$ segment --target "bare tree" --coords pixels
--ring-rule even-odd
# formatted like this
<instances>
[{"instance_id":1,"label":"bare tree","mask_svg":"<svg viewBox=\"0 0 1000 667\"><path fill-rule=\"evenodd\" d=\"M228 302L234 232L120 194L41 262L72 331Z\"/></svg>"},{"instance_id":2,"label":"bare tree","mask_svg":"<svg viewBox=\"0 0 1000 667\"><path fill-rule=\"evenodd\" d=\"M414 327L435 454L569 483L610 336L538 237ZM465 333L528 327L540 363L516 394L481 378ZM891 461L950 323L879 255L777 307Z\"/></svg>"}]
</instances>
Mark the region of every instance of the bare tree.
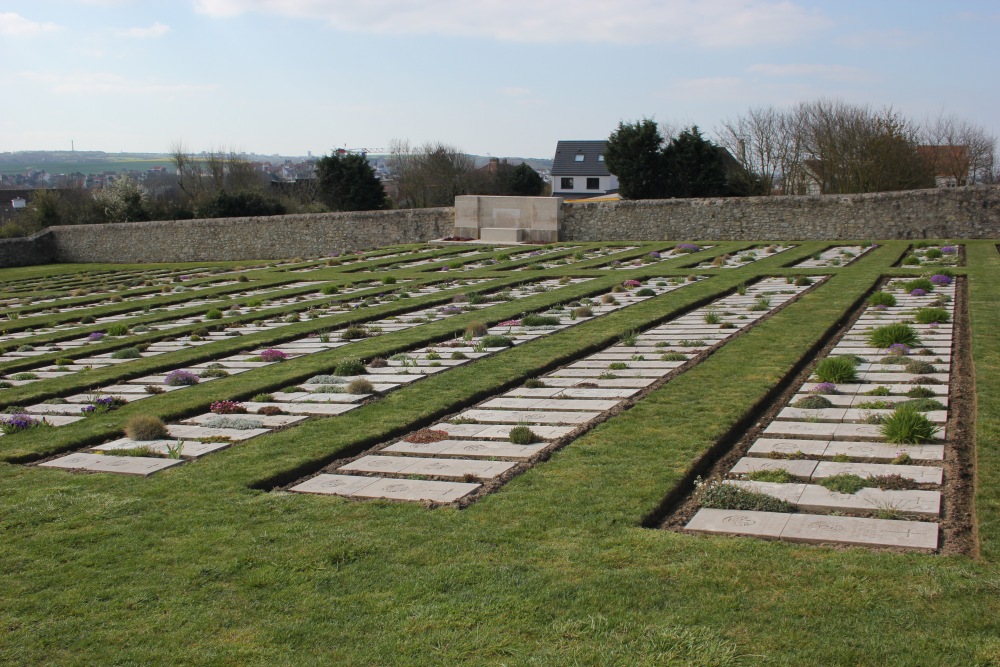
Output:
<instances>
[{"instance_id":1,"label":"bare tree","mask_svg":"<svg viewBox=\"0 0 1000 667\"><path fill-rule=\"evenodd\" d=\"M782 194L792 194L796 185L796 176L800 170L800 160L799 133L795 124L796 116L772 106L751 108L746 115L725 121L716 133L720 142L741 165L748 178L748 195L768 195L777 190Z\"/></svg>"},{"instance_id":2,"label":"bare tree","mask_svg":"<svg viewBox=\"0 0 1000 667\"><path fill-rule=\"evenodd\" d=\"M936 118L926 121L922 139L928 147L941 147L933 152L935 166L939 174L953 180L956 185L994 182L997 165L997 139L982 127L975 125L956 116L942 113Z\"/></svg>"},{"instance_id":3,"label":"bare tree","mask_svg":"<svg viewBox=\"0 0 1000 667\"><path fill-rule=\"evenodd\" d=\"M394 140L390 145L390 166L396 186L397 206L419 208L453 205L455 196L469 193L475 165L472 157L462 152L456 147L439 142L426 144L414 150L406 140Z\"/></svg>"}]
</instances>

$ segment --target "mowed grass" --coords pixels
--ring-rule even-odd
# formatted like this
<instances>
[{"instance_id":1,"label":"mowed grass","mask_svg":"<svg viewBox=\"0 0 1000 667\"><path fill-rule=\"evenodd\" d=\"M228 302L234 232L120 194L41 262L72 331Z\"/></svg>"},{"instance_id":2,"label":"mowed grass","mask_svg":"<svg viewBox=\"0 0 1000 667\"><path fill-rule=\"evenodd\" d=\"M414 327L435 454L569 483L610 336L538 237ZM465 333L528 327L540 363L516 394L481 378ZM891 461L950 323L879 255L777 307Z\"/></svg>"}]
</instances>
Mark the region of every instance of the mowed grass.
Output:
<instances>
[{"instance_id":1,"label":"mowed grass","mask_svg":"<svg viewBox=\"0 0 1000 667\"><path fill-rule=\"evenodd\" d=\"M803 271L782 267L831 244L809 243L741 268L697 271L711 279L415 384L347 415L264 436L147 479L76 474L0 462L0 663L15 665L980 665L1000 664L1000 541L1000 313L1000 257L993 242L967 242L969 284L978 405L976 506L981 554L976 558L899 554L692 535L640 527L731 425L754 414L759 402L883 275L920 275L920 270L891 268L909 246L889 241L847 268ZM365 502L258 490L299 469L314 469L363 443L432 419L603 344L632 327L641 329L759 275L834 274L833 278L619 416L601 425L492 495L462 511L388 502ZM292 365L281 364L211 384L238 393L300 375L347 354L350 347ZM568 266L528 273L533 277L592 274L606 285L631 277L695 273L681 268L700 256L630 270L600 271ZM454 326L443 322L360 343L364 357L432 340ZM212 397L209 385L148 400L150 411L184 414ZM58 441L67 446L104 432L99 422L59 429ZM0 456L50 447L35 435L20 445L3 437ZM753 245L729 243L704 252L707 257ZM531 306L561 300L555 292L532 297ZM501 270L476 270L467 276L510 277ZM313 275L342 280L336 268ZM391 274L417 276L420 267ZM643 252L670 244L644 244Z\"/></svg>"}]
</instances>

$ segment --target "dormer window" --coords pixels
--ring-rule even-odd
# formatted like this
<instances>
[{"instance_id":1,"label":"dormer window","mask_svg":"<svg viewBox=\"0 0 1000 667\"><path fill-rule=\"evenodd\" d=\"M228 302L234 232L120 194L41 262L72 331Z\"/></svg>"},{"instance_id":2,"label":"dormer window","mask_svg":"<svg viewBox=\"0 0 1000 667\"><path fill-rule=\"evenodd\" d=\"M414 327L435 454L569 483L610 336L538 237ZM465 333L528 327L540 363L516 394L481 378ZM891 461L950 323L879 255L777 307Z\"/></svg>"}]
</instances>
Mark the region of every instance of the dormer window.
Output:
<instances>
[{"instance_id":1,"label":"dormer window","mask_svg":"<svg viewBox=\"0 0 1000 667\"><path fill-rule=\"evenodd\" d=\"M575 162L583 162L585 157L583 153L579 153L575 155Z\"/></svg>"},{"instance_id":2,"label":"dormer window","mask_svg":"<svg viewBox=\"0 0 1000 667\"><path fill-rule=\"evenodd\" d=\"M600 162L604 162L605 160L604 155L602 154L598 156L598 161Z\"/></svg>"}]
</instances>

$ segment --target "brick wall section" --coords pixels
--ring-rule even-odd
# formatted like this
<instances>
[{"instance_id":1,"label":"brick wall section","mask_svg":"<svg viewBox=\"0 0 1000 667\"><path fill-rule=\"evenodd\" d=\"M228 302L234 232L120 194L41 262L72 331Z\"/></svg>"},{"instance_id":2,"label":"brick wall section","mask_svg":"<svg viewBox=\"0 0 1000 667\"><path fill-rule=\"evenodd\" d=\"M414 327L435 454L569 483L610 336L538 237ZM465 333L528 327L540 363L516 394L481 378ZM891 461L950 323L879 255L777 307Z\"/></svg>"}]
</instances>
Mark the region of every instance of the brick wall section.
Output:
<instances>
[{"instance_id":1,"label":"brick wall section","mask_svg":"<svg viewBox=\"0 0 1000 667\"><path fill-rule=\"evenodd\" d=\"M0 267L10 267L46 264L56 261L56 252L52 236L48 228L28 237L20 237L4 239L0 239Z\"/></svg>"},{"instance_id":2,"label":"brick wall section","mask_svg":"<svg viewBox=\"0 0 1000 667\"><path fill-rule=\"evenodd\" d=\"M698 240L836 240L845 239L1000 238L1000 186L975 186L971 187L853 195L657 200L565 204L560 239L566 241Z\"/></svg>"},{"instance_id":3,"label":"brick wall section","mask_svg":"<svg viewBox=\"0 0 1000 667\"><path fill-rule=\"evenodd\" d=\"M50 228L58 251L58 260L62 262L114 262L127 263L269 259L324 256L337 252L366 249L390 244L420 242L444 237L451 233L454 217L452 208L438 208L390 211L304 214L269 217L61 226Z\"/></svg>"}]
</instances>

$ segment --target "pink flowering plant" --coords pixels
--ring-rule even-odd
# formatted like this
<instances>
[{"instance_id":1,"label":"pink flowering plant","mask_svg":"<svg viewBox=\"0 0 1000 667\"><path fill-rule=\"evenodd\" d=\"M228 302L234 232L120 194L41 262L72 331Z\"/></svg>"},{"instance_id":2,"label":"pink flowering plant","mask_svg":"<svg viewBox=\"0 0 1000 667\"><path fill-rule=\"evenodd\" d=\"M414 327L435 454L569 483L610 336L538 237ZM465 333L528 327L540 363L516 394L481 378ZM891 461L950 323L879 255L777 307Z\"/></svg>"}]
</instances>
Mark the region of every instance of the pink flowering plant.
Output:
<instances>
[{"instance_id":1,"label":"pink flowering plant","mask_svg":"<svg viewBox=\"0 0 1000 667\"><path fill-rule=\"evenodd\" d=\"M270 363L273 362L280 362L289 358L289 356L286 352L276 349L265 349L259 354L261 361Z\"/></svg>"},{"instance_id":2,"label":"pink flowering plant","mask_svg":"<svg viewBox=\"0 0 1000 667\"><path fill-rule=\"evenodd\" d=\"M233 414L246 414L247 410L242 404L236 401L226 400L214 401L210 406L210 410L212 413L224 415Z\"/></svg>"}]
</instances>

